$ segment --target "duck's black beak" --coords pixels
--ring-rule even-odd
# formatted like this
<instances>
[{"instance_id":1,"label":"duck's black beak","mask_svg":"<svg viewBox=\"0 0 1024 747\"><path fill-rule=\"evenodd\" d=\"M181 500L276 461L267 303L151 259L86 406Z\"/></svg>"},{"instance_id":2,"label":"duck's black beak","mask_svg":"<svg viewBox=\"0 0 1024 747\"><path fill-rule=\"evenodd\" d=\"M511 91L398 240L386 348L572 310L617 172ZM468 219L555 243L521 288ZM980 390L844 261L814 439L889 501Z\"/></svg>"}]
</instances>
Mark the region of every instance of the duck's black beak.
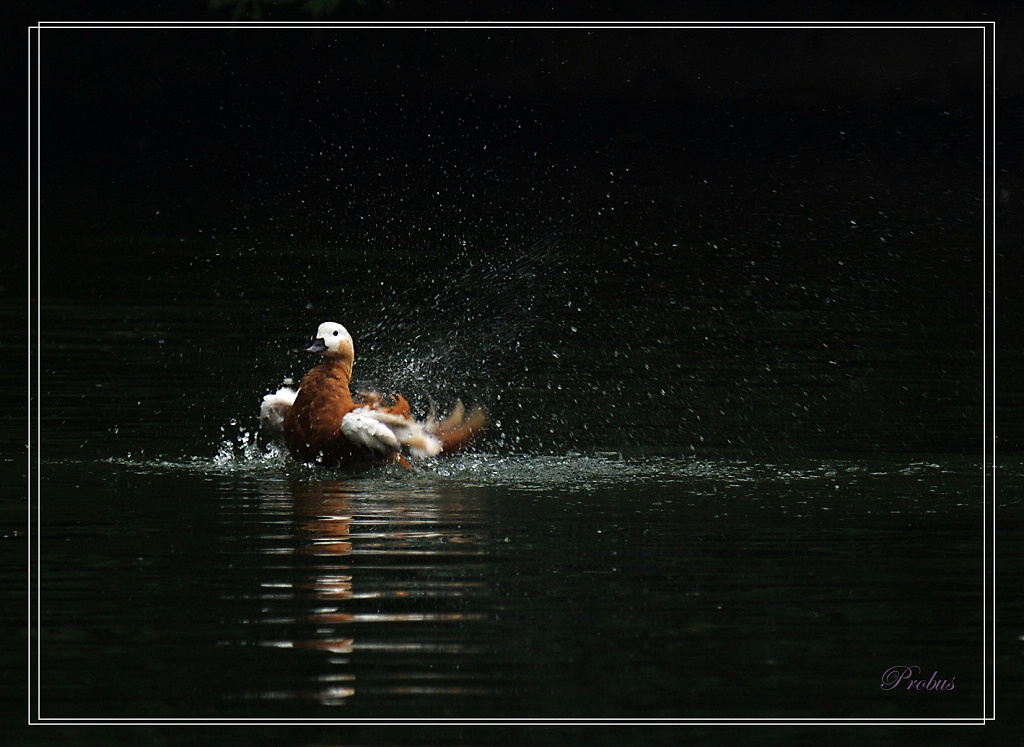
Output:
<instances>
[{"instance_id":1,"label":"duck's black beak","mask_svg":"<svg viewBox=\"0 0 1024 747\"><path fill-rule=\"evenodd\" d=\"M327 346L322 338L316 338L308 348L306 348L306 351L312 353L322 353L327 350Z\"/></svg>"}]
</instances>

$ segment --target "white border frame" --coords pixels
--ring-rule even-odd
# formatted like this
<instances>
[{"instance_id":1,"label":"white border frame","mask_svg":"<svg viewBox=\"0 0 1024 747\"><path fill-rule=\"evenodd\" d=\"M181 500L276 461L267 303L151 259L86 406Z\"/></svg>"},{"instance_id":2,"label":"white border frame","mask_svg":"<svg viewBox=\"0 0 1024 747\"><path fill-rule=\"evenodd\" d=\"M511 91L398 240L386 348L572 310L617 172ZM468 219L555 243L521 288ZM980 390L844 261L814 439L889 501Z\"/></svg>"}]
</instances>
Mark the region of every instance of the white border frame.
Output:
<instances>
[{"instance_id":1,"label":"white border frame","mask_svg":"<svg viewBox=\"0 0 1024 747\"><path fill-rule=\"evenodd\" d=\"M390 22L39 22L28 27L28 247L28 424L27 428L28 546L28 690L27 723L31 725L321 725L491 725L636 725L814 725L983 725L995 719L995 603L995 503L996 472L995 441L995 181L995 21L961 22L821 22L817 21L741 22ZM394 718L283 718L61 718L41 716L41 634L40 552L37 526L41 526L40 436L41 432L41 297L40 132L41 108L40 51L42 30L74 28L163 29L209 29L332 28L355 29L496 29L542 28L557 29L635 28L665 29L802 28L876 29L934 28L975 29L984 31L982 96L983 132L982 184L983 244L983 443L982 508L983 516L983 714L976 719L826 718L541 718Z\"/></svg>"}]
</instances>

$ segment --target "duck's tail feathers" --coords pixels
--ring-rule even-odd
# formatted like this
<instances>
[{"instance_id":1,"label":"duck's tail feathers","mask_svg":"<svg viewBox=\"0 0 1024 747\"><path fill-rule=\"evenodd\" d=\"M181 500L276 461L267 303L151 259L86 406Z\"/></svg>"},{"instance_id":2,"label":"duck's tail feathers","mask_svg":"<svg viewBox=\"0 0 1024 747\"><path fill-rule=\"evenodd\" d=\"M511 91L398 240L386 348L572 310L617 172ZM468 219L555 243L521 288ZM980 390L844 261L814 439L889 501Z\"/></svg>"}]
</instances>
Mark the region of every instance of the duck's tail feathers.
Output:
<instances>
[{"instance_id":1,"label":"duck's tail feathers","mask_svg":"<svg viewBox=\"0 0 1024 747\"><path fill-rule=\"evenodd\" d=\"M451 454L464 448L482 432L487 423L487 413L482 407L475 407L467 413L461 400L456 402L451 412L443 420L431 423L431 430L442 442L441 454Z\"/></svg>"}]
</instances>

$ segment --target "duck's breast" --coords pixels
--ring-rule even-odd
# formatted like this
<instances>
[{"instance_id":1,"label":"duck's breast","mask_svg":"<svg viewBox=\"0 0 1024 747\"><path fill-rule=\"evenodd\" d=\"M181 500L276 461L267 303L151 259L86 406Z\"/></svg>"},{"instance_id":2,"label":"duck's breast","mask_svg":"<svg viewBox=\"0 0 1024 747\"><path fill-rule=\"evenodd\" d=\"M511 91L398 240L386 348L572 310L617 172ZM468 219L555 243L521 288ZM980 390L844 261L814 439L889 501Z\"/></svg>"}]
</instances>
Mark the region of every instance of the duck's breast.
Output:
<instances>
[{"instance_id":1,"label":"duck's breast","mask_svg":"<svg viewBox=\"0 0 1024 747\"><path fill-rule=\"evenodd\" d=\"M346 387L342 388L329 377L319 376L314 369L303 381L294 402L285 419L284 426L285 436L292 453L304 459L314 458L318 454L335 455L339 450L344 451L347 444L341 432L342 419L354 406Z\"/></svg>"}]
</instances>

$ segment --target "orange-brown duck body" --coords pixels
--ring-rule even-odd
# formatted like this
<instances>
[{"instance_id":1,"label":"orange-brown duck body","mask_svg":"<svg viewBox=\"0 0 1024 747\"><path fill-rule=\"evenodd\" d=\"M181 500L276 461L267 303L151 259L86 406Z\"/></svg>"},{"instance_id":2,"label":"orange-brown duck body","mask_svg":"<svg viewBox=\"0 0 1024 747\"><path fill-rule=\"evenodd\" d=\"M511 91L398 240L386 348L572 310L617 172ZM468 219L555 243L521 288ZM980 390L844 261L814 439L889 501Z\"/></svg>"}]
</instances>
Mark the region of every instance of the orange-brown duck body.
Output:
<instances>
[{"instance_id":1,"label":"orange-brown duck body","mask_svg":"<svg viewBox=\"0 0 1024 747\"><path fill-rule=\"evenodd\" d=\"M460 401L445 420L416 421L412 418L408 402L398 394L389 403L378 393L360 392L353 398L350 387L354 358L352 338L342 325L332 322L320 324L314 343L306 350L323 355L323 361L307 373L301 382L297 393L282 389L275 395L266 395L261 413L261 426L272 432L278 431L292 456L299 461L339 465L393 461L409 467L409 459L421 459L454 452L466 446L486 425L486 413L478 407L466 415Z\"/></svg>"}]
</instances>

